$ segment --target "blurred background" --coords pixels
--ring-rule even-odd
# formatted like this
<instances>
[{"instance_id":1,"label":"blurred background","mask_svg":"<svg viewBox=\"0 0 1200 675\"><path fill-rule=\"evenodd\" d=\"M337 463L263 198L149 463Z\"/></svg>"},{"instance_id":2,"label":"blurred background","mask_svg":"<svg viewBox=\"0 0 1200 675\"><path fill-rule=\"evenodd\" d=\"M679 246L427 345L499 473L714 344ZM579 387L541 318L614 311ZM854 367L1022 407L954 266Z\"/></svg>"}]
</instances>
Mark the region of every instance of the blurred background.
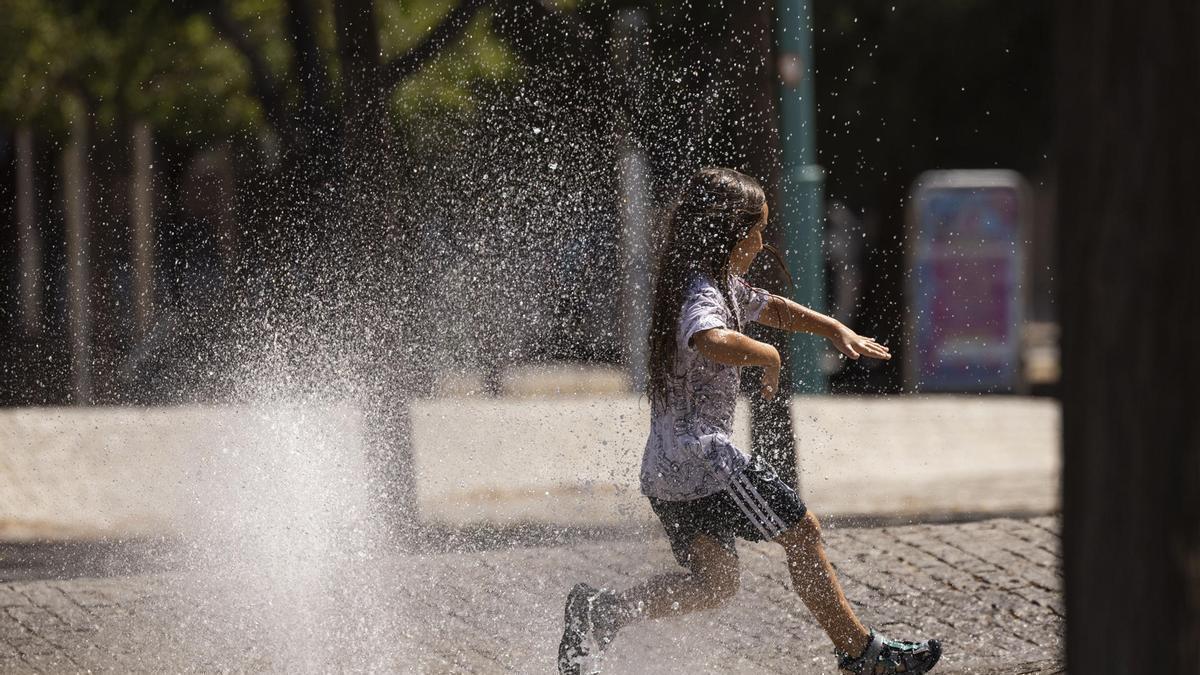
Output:
<instances>
[{"instance_id":1,"label":"blurred background","mask_svg":"<svg viewBox=\"0 0 1200 675\"><path fill-rule=\"evenodd\" d=\"M291 435L311 422L331 434L329 453L362 460L356 480L390 532L408 532L419 523L610 525L647 520L635 476L645 425L645 326L661 217L685 176L709 163L736 167L761 179L772 199L771 239L785 252L792 281L760 259L750 281L819 309L892 347L891 363L848 362L814 338L757 331L789 355L791 396L771 405L751 396L740 424L744 447L768 455L793 482L802 464L826 513L877 518L952 518L981 513L1042 513L1057 508L1057 382L1051 12L1043 4L990 2L850 3L423 2L280 0L109 3L16 0L3 23L0 145L3 371L10 495L3 527L20 537L89 537L181 531L181 524L217 519L198 496L182 502L169 476L218 465L205 458L237 448L240 460L207 475L217 485L249 473L295 474L278 457L316 452ZM865 498L848 488L874 471L899 486ZM247 420L264 410L292 421L264 426ZM214 425L239 431L221 446L207 437ZM293 499L259 488L259 499Z\"/></svg>"},{"instance_id":2,"label":"blurred background","mask_svg":"<svg viewBox=\"0 0 1200 675\"><path fill-rule=\"evenodd\" d=\"M690 170L715 162L754 172L778 199L807 189L795 169L814 169L817 204L775 210L774 232L802 231L790 258L801 296L858 330L886 341L900 358L874 367L821 358L809 390L856 394L930 390L1052 393L1055 381L1051 8L988 2L814 3L805 45L785 42L807 27L803 6L681 3L205 2L109 4L18 0L5 23L2 160L5 365L0 399L5 405L154 404L225 400L245 326L282 301L322 306L352 333L365 313L380 317L394 308L361 309L357 293L378 304L404 303L414 320L437 323L452 349L409 344L415 350L453 353L453 366L496 394L504 372L530 364L588 363L615 366L640 384L641 338L623 310L641 305L656 216ZM959 187L1001 190L999 208L922 192L923 172L962 169L1012 170L998 183L968 177ZM977 358L999 348L1004 355L993 369L958 376L930 365L930 359ZM1000 280L996 290L958 277L966 269ZM937 267L935 244L966 268ZM422 394L439 385L435 376L404 385ZM388 333L397 334L408 317L387 315ZM988 254L973 227L1003 250ZM772 285L765 263L756 283Z\"/></svg>"},{"instance_id":3,"label":"blurred background","mask_svg":"<svg viewBox=\"0 0 1200 675\"><path fill-rule=\"evenodd\" d=\"M451 522L613 524L649 516L634 487L647 410L643 394L651 277L663 214L686 175L709 163L734 167L760 178L772 200L771 238L784 253L792 279L760 259L749 280L823 311L892 347L892 362L851 362L812 337L757 330L789 357L788 396L770 404L750 396L742 446L768 456L794 484L802 464L829 513L875 517L956 517L978 513L1041 513L1056 508L1058 351L1054 293L1054 180L1051 11L1042 4L989 2L851 3L424 2L277 0L105 3L17 0L4 23L0 150L4 348L0 404L41 424L69 462L79 442L129 453L96 474L46 481L41 441L10 423L11 455L29 455L10 475L14 495L37 489L48 505L74 491L78 513L34 511L15 497L6 517L13 532L113 535L121 518L162 521L157 528L178 531L170 509L152 518L131 505L97 526L95 494L126 503L124 460L170 472L208 453L194 435L148 436L150 414L238 416L262 407L349 411L370 500L395 531L432 518ZM868 474L899 487L874 501L846 491ZM247 436L256 454L273 457L274 440ZM923 394L1000 397L995 405L968 398L922 399ZM956 467L955 489L932 489ZM982 425L946 425L967 413Z\"/></svg>"},{"instance_id":4,"label":"blurred background","mask_svg":"<svg viewBox=\"0 0 1200 675\"><path fill-rule=\"evenodd\" d=\"M793 483L805 472L826 514L880 518L957 518L979 513L1044 513L1057 507L1058 348L1054 294L1055 174L1052 108L1052 11L1041 3L960 2L872 3L429 1L230 0L110 3L16 0L1 25L5 75L0 92L0 252L4 273L0 402L40 431L8 422L12 495L5 518L12 533L112 535L129 519L172 533L195 518L145 506L177 499L160 479L219 450L185 429L215 413L237 428L249 409L350 410L329 424L354 430L344 452L362 457L365 489L392 530L407 531L417 522L618 524L650 518L635 485L648 408L643 395L651 277L663 215L684 178L704 164L732 166L760 178L772 200L769 236L786 255L790 281L762 255L749 280L829 314L892 347L892 362L849 362L816 338L756 330L789 358L788 396L769 403L748 395L742 444L770 458ZM248 434L246 457L275 457L278 442ZM129 505L128 462L144 473L143 506ZM98 453L105 468L80 476L71 458ZM890 486L867 499L851 488L871 475ZM60 445L65 468L47 468L46 442ZM125 511L95 520L101 493Z\"/></svg>"}]
</instances>

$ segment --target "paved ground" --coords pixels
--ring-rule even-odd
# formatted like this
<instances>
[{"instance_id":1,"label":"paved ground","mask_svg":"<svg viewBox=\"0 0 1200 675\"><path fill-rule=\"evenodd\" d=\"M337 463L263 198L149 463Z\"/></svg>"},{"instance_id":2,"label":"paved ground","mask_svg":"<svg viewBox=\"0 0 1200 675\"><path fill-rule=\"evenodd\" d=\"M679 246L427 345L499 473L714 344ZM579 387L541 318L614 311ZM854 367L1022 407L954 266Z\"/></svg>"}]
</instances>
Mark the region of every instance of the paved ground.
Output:
<instances>
[{"instance_id":1,"label":"paved ground","mask_svg":"<svg viewBox=\"0 0 1200 675\"><path fill-rule=\"evenodd\" d=\"M620 587L673 566L664 538L649 530L646 535L533 546L406 555L349 550L335 558L313 557L310 565L267 560L222 562L205 552L183 553L174 572L94 578L0 582L0 673L49 672L380 671L438 673L551 673L565 591L577 580ZM917 525L871 529L827 528L826 542L850 597L866 621L898 636L940 636L945 642L944 673L1061 673L1062 618L1057 519L1042 517L944 525ZM644 623L621 634L613 646L606 673L833 673L830 647L791 591L780 550L771 545L742 545L743 589L726 608L675 620Z\"/></svg>"}]
</instances>

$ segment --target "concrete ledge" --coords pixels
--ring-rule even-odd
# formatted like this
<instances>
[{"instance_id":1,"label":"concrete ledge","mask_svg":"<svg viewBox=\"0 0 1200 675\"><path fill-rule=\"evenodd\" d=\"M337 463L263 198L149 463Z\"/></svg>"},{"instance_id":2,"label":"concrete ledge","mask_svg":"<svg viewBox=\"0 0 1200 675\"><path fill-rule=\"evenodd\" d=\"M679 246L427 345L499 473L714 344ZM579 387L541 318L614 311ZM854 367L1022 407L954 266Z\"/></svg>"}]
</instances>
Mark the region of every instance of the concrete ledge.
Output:
<instances>
[{"instance_id":1,"label":"concrete ledge","mask_svg":"<svg viewBox=\"0 0 1200 675\"><path fill-rule=\"evenodd\" d=\"M610 395L626 395L633 391L627 369L602 365L566 362L562 363L516 366L504 369L499 375L498 390L503 397L548 397ZM462 398L487 395L484 372L470 370L446 373L436 387L439 397Z\"/></svg>"},{"instance_id":2,"label":"concrete ledge","mask_svg":"<svg viewBox=\"0 0 1200 675\"><path fill-rule=\"evenodd\" d=\"M352 408L277 407L271 408L77 408L0 410L0 539L74 539L160 536L243 537L271 549L299 528L332 546L339 529L369 526L362 421ZM1048 512L1057 509L1059 414L1057 403L1048 399L943 396L870 398L808 397L793 401L803 497L816 514L833 516L886 516ZM623 526L653 523L653 516L638 491L638 470L650 416L646 399L626 394L560 397L442 398L418 402L411 407L418 512L430 524L450 526L478 525ZM739 409L735 440L749 448L747 405Z\"/></svg>"},{"instance_id":3,"label":"concrete ledge","mask_svg":"<svg viewBox=\"0 0 1200 675\"><path fill-rule=\"evenodd\" d=\"M798 397L793 404L804 500L818 514L846 516L924 514L1049 512L1057 509L1059 458L1059 409L1056 401L1035 398L938 396L873 398ZM504 526L524 522L570 525L617 525L654 519L637 486L641 454L650 420L646 399L628 395L515 401L477 398L420 402L412 407L418 504L423 519L450 525L485 524ZM739 406L735 440L749 449L747 405Z\"/></svg>"},{"instance_id":4,"label":"concrete ledge","mask_svg":"<svg viewBox=\"0 0 1200 675\"><path fill-rule=\"evenodd\" d=\"M348 513L365 507L360 487L363 475L361 422L358 413L348 408L193 408L35 408L0 410L0 539L75 539L208 534L239 531L298 518L311 526L318 509L327 509L334 498Z\"/></svg>"}]
</instances>

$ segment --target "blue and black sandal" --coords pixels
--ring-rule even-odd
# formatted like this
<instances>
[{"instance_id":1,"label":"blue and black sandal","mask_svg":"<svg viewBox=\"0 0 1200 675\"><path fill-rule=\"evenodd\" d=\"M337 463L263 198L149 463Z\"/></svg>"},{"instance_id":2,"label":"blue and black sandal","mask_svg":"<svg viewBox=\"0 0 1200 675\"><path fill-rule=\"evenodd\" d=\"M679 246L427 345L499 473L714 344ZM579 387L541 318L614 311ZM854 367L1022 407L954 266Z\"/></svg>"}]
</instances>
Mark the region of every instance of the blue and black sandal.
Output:
<instances>
[{"instance_id":1,"label":"blue and black sandal","mask_svg":"<svg viewBox=\"0 0 1200 675\"><path fill-rule=\"evenodd\" d=\"M839 660L839 670L856 675L881 675L916 674L925 673L932 669L941 656L941 644L933 639L921 642L909 642L888 639L872 630L869 644L861 655L854 657L840 651L834 651Z\"/></svg>"}]
</instances>

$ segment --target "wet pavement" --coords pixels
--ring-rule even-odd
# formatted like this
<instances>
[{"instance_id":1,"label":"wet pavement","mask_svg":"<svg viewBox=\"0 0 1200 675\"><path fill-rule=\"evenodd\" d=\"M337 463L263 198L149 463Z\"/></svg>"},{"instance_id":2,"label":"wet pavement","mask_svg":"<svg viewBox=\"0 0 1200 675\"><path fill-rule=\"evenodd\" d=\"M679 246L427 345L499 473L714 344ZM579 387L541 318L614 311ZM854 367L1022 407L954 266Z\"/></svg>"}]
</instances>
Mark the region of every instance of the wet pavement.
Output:
<instances>
[{"instance_id":1,"label":"wet pavement","mask_svg":"<svg viewBox=\"0 0 1200 675\"><path fill-rule=\"evenodd\" d=\"M605 538L568 538L547 546L466 547L422 554L349 550L335 559L314 557L312 564L180 565L173 571L107 576L0 582L0 672L301 672L552 673L565 593L576 581L623 588L657 572L677 569L662 534L646 528ZM936 636L944 641L943 673L1060 673L1063 618L1057 518L1045 517L869 528L826 527L826 544L850 599L866 622L895 637ZM677 619L643 622L620 633L607 655L605 673L834 673L831 647L791 589L781 550L772 544L741 544L743 588L726 607ZM196 551L195 560L218 559Z\"/></svg>"}]
</instances>

